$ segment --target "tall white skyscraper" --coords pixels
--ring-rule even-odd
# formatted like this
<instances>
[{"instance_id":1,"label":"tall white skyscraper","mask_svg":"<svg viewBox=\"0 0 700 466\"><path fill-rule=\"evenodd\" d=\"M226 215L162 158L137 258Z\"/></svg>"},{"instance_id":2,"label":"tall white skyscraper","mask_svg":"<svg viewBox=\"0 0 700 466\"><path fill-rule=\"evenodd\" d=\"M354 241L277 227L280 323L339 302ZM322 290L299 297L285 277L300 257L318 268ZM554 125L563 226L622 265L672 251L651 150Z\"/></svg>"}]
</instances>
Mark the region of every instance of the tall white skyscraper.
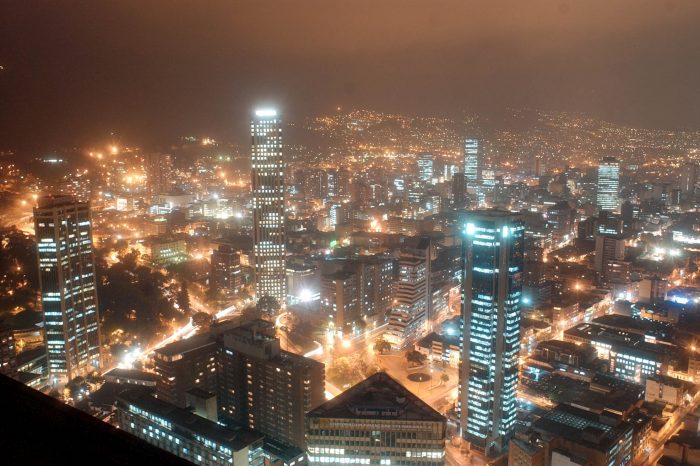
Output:
<instances>
[{"instance_id":1,"label":"tall white skyscraper","mask_svg":"<svg viewBox=\"0 0 700 466\"><path fill-rule=\"evenodd\" d=\"M482 149L478 139L466 138L464 145L464 166L465 180L468 187L474 187L482 179L483 159Z\"/></svg>"},{"instance_id":2,"label":"tall white skyscraper","mask_svg":"<svg viewBox=\"0 0 700 466\"><path fill-rule=\"evenodd\" d=\"M71 379L77 376L84 376L100 368L100 344L99 321L90 209L89 203L76 201L73 196L61 195L40 198L34 212L35 229L38 247L38 259L41 294L47 345L48 367L51 380Z\"/></svg>"},{"instance_id":3,"label":"tall white skyscraper","mask_svg":"<svg viewBox=\"0 0 700 466\"><path fill-rule=\"evenodd\" d=\"M462 434L472 450L489 457L495 457L503 452L515 432L516 410L516 392L518 377L518 361L520 346L521 299L524 244L524 225L515 213L495 211L470 211L463 239L463 252L462 329L461 342L462 356L459 377L458 409Z\"/></svg>"},{"instance_id":4,"label":"tall white skyscraper","mask_svg":"<svg viewBox=\"0 0 700 466\"><path fill-rule=\"evenodd\" d=\"M282 134L281 121L275 109L257 109L251 122L252 143L251 166L253 205L254 261L256 300L268 295L275 298L281 306L285 304L286 294L285 231L285 164L282 152Z\"/></svg>"},{"instance_id":5,"label":"tall white skyscraper","mask_svg":"<svg viewBox=\"0 0 700 466\"><path fill-rule=\"evenodd\" d=\"M604 211L619 212L619 179L620 163L614 158L610 157L606 157L601 160L598 168L596 204L599 210Z\"/></svg>"}]
</instances>

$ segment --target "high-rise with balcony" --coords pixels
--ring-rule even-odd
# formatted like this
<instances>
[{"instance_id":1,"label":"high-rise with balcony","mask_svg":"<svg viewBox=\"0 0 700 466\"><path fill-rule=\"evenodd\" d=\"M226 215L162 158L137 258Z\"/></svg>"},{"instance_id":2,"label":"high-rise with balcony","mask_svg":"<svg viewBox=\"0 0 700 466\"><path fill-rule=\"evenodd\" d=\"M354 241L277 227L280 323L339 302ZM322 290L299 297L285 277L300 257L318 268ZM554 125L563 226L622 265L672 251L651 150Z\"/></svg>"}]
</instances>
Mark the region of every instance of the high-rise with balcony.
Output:
<instances>
[{"instance_id":1,"label":"high-rise with balcony","mask_svg":"<svg viewBox=\"0 0 700 466\"><path fill-rule=\"evenodd\" d=\"M280 349L280 339L275 337L275 325L258 319L224 333L219 340L217 377L218 381L217 399L221 418L245 425L262 433L280 443L301 448L305 447L304 428L304 415L324 402L325 388L325 371L323 363Z\"/></svg>"},{"instance_id":2,"label":"high-rise with balcony","mask_svg":"<svg viewBox=\"0 0 700 466\"><path fill-rule=\"evenodd\" d=\"M35 233L36 231L41 296L47 345L49 373L53 381L85 375L100 368L100 349L99 318L96 285L90 206L89 202L78 202L73 196L57 195L40 198L34 211Z\"/></svg>"},{"instance_id":3,"label":"high-rise with balcony","mask_svg":"<svg viewBox=\"0 0 700 466\"><path fill-rule=\"evenodd\" d=\"M620 166L619 161L611 157L606 157L601 160L598 168L597 179L597 187L596 204L599 210L615 212L619 211L619 176Z\"/></svg>"},{"instance_id":4,"label":"high-rise with balcony","mask_svg":"<svg viewBox=\"0 0 700 466\"><path fill-rule=\"evenodd\" d=\"M430 239L426 237L416 239L415 244L402 250L398 262L398 279L394 284L394 308L391 313L388 327L385 337L394 347L402 347L409 343L429 329L432 321L430 291Z\"/></svg>"},{"instance_id":5,"label":"high-rise with balcony","mask_svg":"<svg viewBox=\"0 0 700 466\"><path fill-rule=\"evenodd\" d=\"M324 274L321 278L320 309L323 319L327 318L329 330L340 335L356 333L359 329L360 318L359 281L359 275L348 270L342 270L329 274Z\"/></svg>"},{"instance_id":6,"label":"high-rise with balcony","mask_svg":"<svg viewBox=\"0 0 700 466\"><path fill-rule=\"evenodd\" d=\"M286 301L285 226L285 164L282 153L282 132L281 121L275 109L259 109L255 111L251 125L252 143L251 168L253 207L254 273L256 299L266 296L274 297L282 306Z\"/></svg>"},{"instance_id":7,"label":"high-rise with balcony","mask_svg":"<svg viewBox=\"0 0 700 466\"><path fill-rule=\"evenodd\" d=\"M521 297L524 244L524 225L517 215L505 211L487 210L471 212L468 217L463 238L462 359L459 376L458 409L462 434L472 450L488 457L497 457L503 453L515 430L516 412L516 392L520 343Z\"/></svg>"}]
</instances>

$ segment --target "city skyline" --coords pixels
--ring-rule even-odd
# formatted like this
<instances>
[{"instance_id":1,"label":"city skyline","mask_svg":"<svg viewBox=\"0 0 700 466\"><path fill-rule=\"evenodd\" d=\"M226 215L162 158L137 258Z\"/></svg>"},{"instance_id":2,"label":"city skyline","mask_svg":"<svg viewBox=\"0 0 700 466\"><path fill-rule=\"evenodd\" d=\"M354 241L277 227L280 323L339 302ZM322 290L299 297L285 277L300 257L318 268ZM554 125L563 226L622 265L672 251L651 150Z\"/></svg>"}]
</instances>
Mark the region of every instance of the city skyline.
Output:
<instances>
[{"instance_id":1,"label":"city skyline","mask_svg":"<svg viewBox=\"0 0 700 466\"><path fill-rule=\"evenodd\" d=\"M369 1L122 0L8 5L0 16L0 397L6 420L0 442L0 464L177 464L245 466L566 466L680 466L700 464L700 65L700 3L689 0L550 0L490 2L395 0Z\"/></svg>"}]
</instances>

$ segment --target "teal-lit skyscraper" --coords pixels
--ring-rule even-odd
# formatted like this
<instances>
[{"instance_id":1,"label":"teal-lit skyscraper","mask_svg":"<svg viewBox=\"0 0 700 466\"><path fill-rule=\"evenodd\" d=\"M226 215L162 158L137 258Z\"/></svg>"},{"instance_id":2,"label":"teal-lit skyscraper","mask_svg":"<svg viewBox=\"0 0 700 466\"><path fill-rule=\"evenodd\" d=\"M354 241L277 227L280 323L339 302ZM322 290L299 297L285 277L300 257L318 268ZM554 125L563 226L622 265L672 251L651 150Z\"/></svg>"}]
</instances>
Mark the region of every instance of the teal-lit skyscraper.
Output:
<instances>
[{"instance_id":1,"label":"teal-lit skyscraper","mask_svg":"<svg viewBox=\"0 0 700 466\"><path fill-rule=\"evenodd\" d=\"M463 267L461 364L460 371L458 408L463 439L469 442L471 449L489 457L497 456L503 452L514 432L516 416L516 393L520 342L521 298L524 243L524 226L518 215L503 211L490 210L471 212L468 217L463 236Z\"/></svg>"},{"instance_id":2,"label":"teal-lit skyscraper","mask_svg":"<svg viewBox=\"0 0 700 466\"><path fill-rule=\"evenodd\" d=\"M465 139L464 148L464 168L465 180L468 187L475 187L482 178L483 160L482 150L478 139L469 138Z\"/></svg>"},{"instance_id":3,"label":"teal-lit skyscraper","mask_svg":"<svg viewBox=\"0 0 700 466\"><path fill-rule=\"evenodd\" d=\"M260 299L264 296L272 296L283 306L286 302L285 225L285 164L282 152L282 132L281 121L275 109L257 109L251 124L252 145L251 164L251 174L253 206L254 271L256 299Z\"/></svg>"},{"instance_id":4,"label":"teal-lit skyscraper","mask_svg":"<svg viewBox=\"0 0 700 466\"><path fill-rule=\"evenodd\" d=\"M53 381L63 380L86 375L100 368L100 347L99 321L90 209L88 202L77 202L73 196L62 195L41 197L34 211L35 230L38 246L38 258L41 296L46 336L49 374Z\"/></svg>"},{"instance_id":5,"label":"teal-lit skyscraper","mask_svg":"<svg viewBox=\"0 0 700 466\"><path fill-rule=\"evenodd\" d=\"M619 208L619 179L620 163L614 158L610 157L606 157L602 159L598 168L597 181L597 186L596 205L600 211L618 212Z\"/></svg>"}]
</instances>

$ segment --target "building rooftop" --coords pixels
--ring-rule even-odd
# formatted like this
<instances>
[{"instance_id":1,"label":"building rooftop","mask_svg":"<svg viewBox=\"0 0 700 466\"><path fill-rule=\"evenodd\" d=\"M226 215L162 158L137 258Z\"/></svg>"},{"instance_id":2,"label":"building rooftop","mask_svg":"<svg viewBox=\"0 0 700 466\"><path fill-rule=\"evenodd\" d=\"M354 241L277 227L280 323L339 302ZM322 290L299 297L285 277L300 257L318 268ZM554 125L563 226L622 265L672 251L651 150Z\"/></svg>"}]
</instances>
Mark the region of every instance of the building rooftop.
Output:
<instances>
[{"instance_id":1,"label":"building rooftop","mask_svg":"<svg viewBox=\"0 0 700 466\"><path fill-rule=\"evenodd\" d=\"M196 350L206 346L213 345L215 342L210 335L205 333L193 336L190 338L176 341L154 351L157 354L170 357Z\"/></svg>"},{"instance_id":2,"label":"building rooftop","mask_svg":"<svg viewBox=\"0 0 700 466\"><path fill-rule=\"evenodd\" d=\"M536 429L555 434L567 440L595 450L607 453L612 445L619 440L626 430L631 428L630 424L624 421L611 419L585 410L566 405L559 405L553 410L547 413L532 426Z\"/></svg>"},{"instance_id":3,"label":"building rooftop","mask_svg":"<svg viewBox=\"0 0 700 466\"><path fill-rule=\"evenodd\" d=\"M644 319L640 319L618 314L609 314L593 319L594 323L611 328L631 331L643 335L654 336L656 339L671 342L675 342L676 333L672 325L668 323Z\"/></svg>"},{"instance_id":4,"label":"building rooftop","mask_svg":"<svg viewBox=\"0 0 700 466\"><path fill-rule=\"evenodd\" d=\"M197 398L204 399L208 399L212 398L216 396L215 394L203 389L199 387L194 387L190 389L185 392Z\"/></svg>"},{"instance_id":5,"label":"building rooftop","mask_svg":"<svg viewBox=\"0 0 700 466\"><path fill-rule=\"evenodd\" d=\"M551 324L540 320L528 318L521 318L521 328L525 329L532 328L536 330L543 330L551 328Z\"/></svg>"},{"instance_id":6,"label":"building rooftop","mask_svg":"<svg viewBox=\"0 0 700 466\"><path fill-rule=\"evenodd\" d=\"M564 334L575 337L594 340L598 342L608 344L613 348L619 350L623 348L629 353L633 353L644 357L667 355L674 356L678 354L677 348L670 345L660 345L646 342L644 336L640 334L608 327L594 323L583 323L564 331Z\"/></svg>"},{"instance_id":7,"label":"building rooftop","mask_svg":"<svg viewBox=\"0 0 700 466\"><path fill-rule=\"evenodd\" d=\"M620 385L613 385L598 381L589 383L561 375L557 371L547 374L541 375L536 382L527 384L527 391L538 396L545 396L558 403L583 408L589 412L600 413L607 411L617 413L626 413L638 405L643 397L643 387L639 385L633 385L636 389L629 388L630 384L619 379Z\"/></svg>"},{"instance_id":8,"label":"building rooftop","mask_svg":"<svg viewBox=\"0 0 700 466\"><path fill-rule=\"evenodd\" d=\"M191 411L156 398L142 390L129 389L122 392L118 395L118 403L123 403L127 406L134 405L145 411L153 414L170 422L181 430L188 431L193 434L197 434L220 444L230 446L236 451L241 450L252 443L263 439L263 435L259 433L246 428L241 428L237 430L225 427L195 414Z\"/></svg>"},{"instance_id":9,"label":"building rooftop","mask_svg":"<svg viewBox=\"0 0 700 466\"><path fill-rule=\"evenodd\" d=\"M327 418L362 419L430 421L445 423L446 418L436 411L387 374L383 372L379 372L352 387L333 399L321 405L307 414L308 418Z\"/></svg>"},{"instance_id":10,"label":"building rooftop","mask_svg":"<svg viewBox=\"0 0 700 466\"><path fill-rule=\"evenodd\" d=\"M220 333L223 334L224 338L228 337L237 341L252 344L276 340L274 324L270 322L260 319L256 319L246 322L235 322L231 325L221 329Z\"/></svg>"},{"instance_id":11,"label":"building rooftop","mask_svg":"<svg viewBox=\"0 0 700 466\"><path fill-rule=\"evenodd\" d=\"M43 325L43 316L41 312L37 312L32 310L26 309L16 314L5 317L2 321L3 324L13 330L39 330L39 325Z\"/></svg>"},{"instance_id":12,"label":"building rooftop","mask_svg":"<svg viewBox=\"0 0 700 466\"><path fill-rule=\"evenodd\" d=\"M560 340L553 339L540 342L537 346L538 349L547 349L559 351L563 351L572 354L576 354L591 347L589 346L583 347L576 344L572 342L568 342Z\"/></svg>"},{"instance_id":13,"label":"building rooftop","mask_svg":"<svg viewBox=\"0 0 700 466\"><path fill-rule=\"evenodd\" d=\"M542 449L538 447L538 446L529 442L516 438L510 440L519 448L526 453L531 456L535 454Z\"/></svg>"},{"instance_id":14,"label":"building rooftop","mask_svg":"<svg viewBox=\"0 0 700 466\"><path fill-rule=\"evenodd\" d=\"M694 386L692 383L685 381L673 377L658 374L647 377L648 380L652 380L664 385L676 388L683 388L687 390L694 388Z\"/></svg>"},{"instance_id":15,"label":"building rooftop","mask_svg":"<svg viewBox=\"0 0 700 466\"><path fill-rule=\"evenodd\" d=\"M516 217L520 214L504 210L496 209L483 209L481 210L468 211L468 217L476 216L484 218L503 218Z\"/></svg>"},{"instance_id":16,"label":"building rooftop","mask_svg":"<svg viewBox=\"0 0 700 466\"><path fill-rule=\"evenodd\" d=\"M459 346L459 335L442 335L432 332L418 341L417 345L421 347L426 348L431 347L434 341L439 341L444 345L448 345Z\"/></svg>"},{"instance_id":17,"label":"building rooftop","mask_svg":"<svg viewBox=\"0 0 700 466\"><path fill-rule=\"evenodd\" d=\"M68 205L77 203L74 196L65 194L55 194L53 195L48 195L42 196L37 199L37 204L39 209L46 208L50 208Z\"/></svg>"},{"instance_id":18,"label":"building rooftop","mask_svg":"<svg viewBox=\"0 0 700 466\"><path fill-rule=\"evenodd\" d=\"M279 360L285 367L305 367L320 366L325 367L323 363L311 358L306 357L302 355L282 350L281 349L278 361Z\"/></svg>"},{"instance_id":19,"label":"building rooftop","mask_svg":"<svg viewBox=\"0 0 700 466\"><path fill-rule=\"evenodd\" d=\"M112 382L106 382L97 390L91 393L87 396L92 406L113 407L115 404L119 395L126 390L139 390L145 393L153 393L154 387L131 385Z\"/></svg>"},{"instance_id":20,"label":"building rooftop","mask_svg":"<svg viewBox=\"0 0 700 466\"><path fill-rule=\"evenodd\" d=\"M299 448L278 442L273 439L266 437L264 440L263 450L269 455L282 461L286 464L289 464L294 461L305 455L305 451Z\"/></svg>"},{"instance_id":21,"label":"building rooftop","mask_svg":"<svg viewBox=\"0 0 700 466\"><path fill-rule=\"evenodd\" d=\"M151 382L156 382L158 378L155 374L135 369L114 368L104 374L104 377L110 377L128 379L133 379Z\"/></svg>"},{"instance_id":22,"label":"building rooftop","mask_svg":"<svg viewBox=\"0 0 700 466\"><path fill-rule=\"evenodd\" d=\"M323 279L332 280L346 280L354 276L355 272L347 270L340 270L335 272L322 275Z\"/></svg>"},{"instance_id":23,"label":"building rooftop","mask_svg":"<svg viewBox=\"0 0 700 466\"><path fill-rule=\"evenodd\" d=\"M16 359L19 366L23 365L33 360L47 357L46 348L43 346L23 351L17 354Z\"/></svg>"}]
</instances>

